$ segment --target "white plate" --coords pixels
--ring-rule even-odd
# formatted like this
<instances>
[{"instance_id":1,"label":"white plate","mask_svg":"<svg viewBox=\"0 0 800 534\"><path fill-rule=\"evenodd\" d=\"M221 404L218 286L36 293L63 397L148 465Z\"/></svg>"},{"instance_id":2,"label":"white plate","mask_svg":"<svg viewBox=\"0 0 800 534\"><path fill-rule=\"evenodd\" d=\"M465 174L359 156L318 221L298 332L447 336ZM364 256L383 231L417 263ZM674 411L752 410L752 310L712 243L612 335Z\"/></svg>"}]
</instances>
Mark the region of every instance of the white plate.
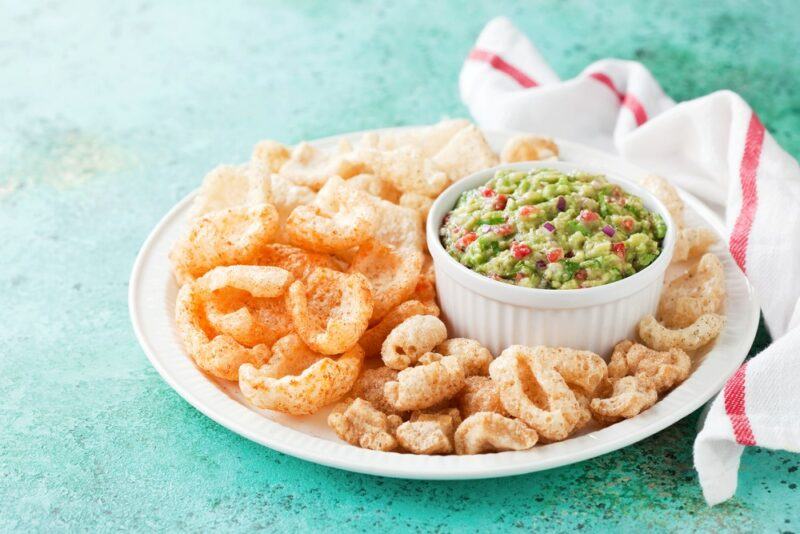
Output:
<instances>
[{"instance_id":1,"label":"white plate","mask_svg":"<svg viewBox=\"0 0 800 534\"><path fill-rule=\"evenodd\" d=\"M721 242L712 250L723 260L728 290L726 306L728 318L726 328L710 351L696 359L696 367L690 377L653 407L636 417L605 428L589 428L562 442L538 446L526 451L467 456L422 456L372 451L351 446L338 439L325 423L327 412L305 417L293 417L252 408L245 403L236 384L213 378L200 371L183 351L173 318L177 286L172 277L167 255L171 246L178 236L194 193L178 203L159 223L145 242L134 265L129 285L129 307L135 333L148 358L167 383L192 405L210 418L236 433L281 452L320 464L357 472L394 477L425 479L468 479L507 476L552 468L592 458L637 442L667 427L695 410L715 395L744 359L754 339L759 319L759 309L751 287ZM558 141L563 160L605 167L618 175L635 179L646 174L643 170L590 148L564 141ZM723 225L709 209L688 194L682 194L686 203L688 224L708 226L723 235ZM497 152L514 132L486 132L487 138ZM341 137L356 140L361 132L316 141L317 146L333 146Z\"/></svg>"}]
</instances>

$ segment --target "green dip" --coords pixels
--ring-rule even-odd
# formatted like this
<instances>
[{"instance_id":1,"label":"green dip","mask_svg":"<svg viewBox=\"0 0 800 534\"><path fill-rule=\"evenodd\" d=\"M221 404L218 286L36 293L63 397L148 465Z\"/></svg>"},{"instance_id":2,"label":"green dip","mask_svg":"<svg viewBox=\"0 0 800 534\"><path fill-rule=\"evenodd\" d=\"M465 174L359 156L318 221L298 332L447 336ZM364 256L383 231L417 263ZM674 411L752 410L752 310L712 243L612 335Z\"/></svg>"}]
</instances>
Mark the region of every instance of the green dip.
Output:
<instances>
[{"instance_id":1,"label":"green dip","mask_svg":"<svg viewBox=\"0 0 800 534\"><path fill-rule=\"evenodd\" d=\"M520 286L547 289L574 289L604 285L632 275L650 265L661 253L661 243L666 233L666 225L661 216L646 209L640 198L626 193L622 187L608 182L605 176L578 172L568 174L550 169L535 169L528 172L501 169L485 186L463 192L453 209L445 216L440 233L443 246L452 257L472 270L497 280Z\"/></svg>"}]
</instances>

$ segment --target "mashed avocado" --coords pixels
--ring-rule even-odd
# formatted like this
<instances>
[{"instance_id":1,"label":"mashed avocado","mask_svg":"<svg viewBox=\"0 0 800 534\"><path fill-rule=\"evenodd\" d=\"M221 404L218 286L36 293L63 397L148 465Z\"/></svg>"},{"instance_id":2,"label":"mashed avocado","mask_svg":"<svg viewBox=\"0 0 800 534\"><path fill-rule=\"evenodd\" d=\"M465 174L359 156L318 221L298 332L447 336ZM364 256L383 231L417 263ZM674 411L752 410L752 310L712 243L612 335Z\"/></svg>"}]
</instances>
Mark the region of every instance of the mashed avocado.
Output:
<instances>
[{"instance_id":1,"label":"mashed avocado","mask_svg":"<svg viewBox=\"0 0 800 534\"><path fill-rule=\"evenodd\" d=\"M604 176L579 172L567 174L551 169L535 169L528 172L501 169L485 186L464 192L453 209L445 217L440 232L442 243L449 254L468 268L497 280L521 286L548 289L573 289L597 286L620 280L645 268L658 257L667 226L660 216L647 210L640 199L627 193L618 185L609 183Z\"/></svg>"}]
</instances>

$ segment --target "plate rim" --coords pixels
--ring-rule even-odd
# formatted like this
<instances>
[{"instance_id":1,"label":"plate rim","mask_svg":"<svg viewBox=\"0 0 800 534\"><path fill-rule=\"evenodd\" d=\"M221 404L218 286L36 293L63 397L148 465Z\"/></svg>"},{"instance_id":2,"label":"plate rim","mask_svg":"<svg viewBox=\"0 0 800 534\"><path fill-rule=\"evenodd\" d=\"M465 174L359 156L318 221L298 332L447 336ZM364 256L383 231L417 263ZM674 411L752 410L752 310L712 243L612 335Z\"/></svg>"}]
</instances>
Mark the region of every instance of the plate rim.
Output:
<instances>
[{"instance_id":1,"label":"plate rim","mask_svg":"<svg viewBox=\"0 0 800 534\"><path fill-rule=\"evenodd\" d=\"M499 456L530 455L531 451L507 452L475 456L416 456L392 452L388 453L357 448L344 442L337 443L290 428L268 419L220 391L227 401L253 416L277 426L285 432L299 434L313 446L298 446L280 432L267 437L248 427L249 418L243 414L226 413L202 398L170 373L160 360L140 321L138 301L140 282L151 249L161 234L188 205L197 193L196 189L185 196L164 215L148 235L136 256L130 276L128 294L129 313L136 338L148 359L164 381L193 407L228 430L276 451L314 463L358 473L396 478L441 480L494 478L524 474L568 465L606 454L640 441L676 423L713 398L745 359L755 337L760 317L760 310L754 289L745 276L740 272L751 305L747 312L745 331L735 339L736 357L730 358L729 372L702 389L707 392L682 402L668 413L644 425L610 439L597 446L548 458L530 458L493 465L480 460ZM724 225L719 217L698 199L684 190L678 191L690 207L724 239ZM593 153L606 160L622 164L641 173L647 172L620 157L577 143L556 139L558 146L575 147L580 151ZM405 126L344 133L313 140L311 144L324 144L373 132L399 131L419 126ZM487 135L509 136L520 132L511 130L481 129ZM655 406L661 405L669 399L669 394ZM385 461L388 456L402 461ZM637 420L638 416L619 424ZM331 454L338 451L346 454Z\"/></svg>"}]
</instances>

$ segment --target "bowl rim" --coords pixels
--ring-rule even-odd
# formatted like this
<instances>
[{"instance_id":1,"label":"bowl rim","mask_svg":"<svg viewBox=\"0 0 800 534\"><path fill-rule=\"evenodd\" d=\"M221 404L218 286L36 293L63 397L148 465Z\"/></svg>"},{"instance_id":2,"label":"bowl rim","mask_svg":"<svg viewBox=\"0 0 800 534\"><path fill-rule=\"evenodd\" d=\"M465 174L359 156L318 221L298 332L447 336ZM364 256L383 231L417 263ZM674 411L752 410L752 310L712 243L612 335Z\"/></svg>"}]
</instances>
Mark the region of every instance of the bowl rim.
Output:
<instances>
[{"instance_id":1,"label":"bowl rim","mask_svg":"<svg viewBox=\"0 0 800 534\"><path fill-rule=\"evenodd\" d=\"M648 287L656 280L662 280L667 268L671 262L677 235L674 221L666 207L658 198L632 179L626 178L624 170L619 168L599 167L590 162L582 163L559 161L532 161L497 165L472 174L452 184L435 199L428 214L426 222L426 242L437 272L442 270L467 290L476 292L488 298L524 307L549 308L573 308L603 304L625 298ZM640 271L628 277L605 285L588 288L560 290L523 287L497 281L476 272L461 264L447 253L438 236L445 214L452 209L461 193L487 182L497 171L508 169L522 171L547 168L567 172L581 171L604 175L610 182L620 185L629 193L640 197L647 208L660 214L667 225L667 232L662 242L662 251L655 261Z\"/></svg>"}]
</instances>

